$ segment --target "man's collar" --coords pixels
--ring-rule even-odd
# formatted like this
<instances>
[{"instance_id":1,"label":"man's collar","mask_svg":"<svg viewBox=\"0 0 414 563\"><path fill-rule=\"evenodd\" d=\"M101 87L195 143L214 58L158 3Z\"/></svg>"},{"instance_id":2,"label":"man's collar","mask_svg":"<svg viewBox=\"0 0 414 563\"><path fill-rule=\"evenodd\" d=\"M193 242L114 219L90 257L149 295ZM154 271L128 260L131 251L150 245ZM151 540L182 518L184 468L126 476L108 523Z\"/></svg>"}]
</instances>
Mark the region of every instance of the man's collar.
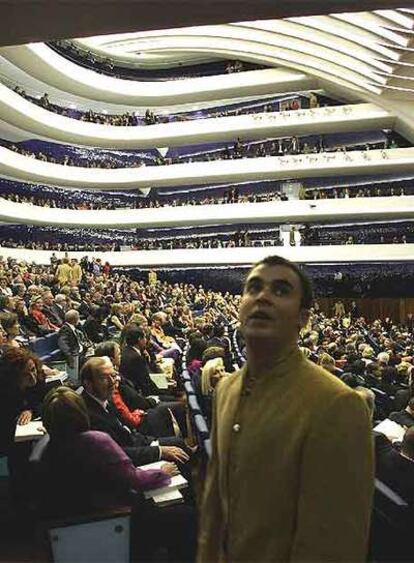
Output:
<instances>
[{"instance_id":1,"label":"man's collar","mask_svg":"<svg viewBox=\"0 0 414 563\"><path fill-rule=\"evenodd\" d=\"M263 377L259 376L257 379L261 381L271 379L282 377L291 371L291 368L305 359L302 353L298 347L295 347L287 352L286 355L281 356L264 374L263 372ZM242 376L245 381L249 381L248 364L248 360L241 369Z\"/></svg>"},{"instance_id":2,"label":"man's collar","mask_svg":"<svg viewBox=\"0 0 414 563\"><path fill-rule=\"evenodd\" d=\"M85 393L88 395L94 400L106 411L107 409L108 404L108 400L103 401L85 389Z\"/></svg>"}]
</instances>

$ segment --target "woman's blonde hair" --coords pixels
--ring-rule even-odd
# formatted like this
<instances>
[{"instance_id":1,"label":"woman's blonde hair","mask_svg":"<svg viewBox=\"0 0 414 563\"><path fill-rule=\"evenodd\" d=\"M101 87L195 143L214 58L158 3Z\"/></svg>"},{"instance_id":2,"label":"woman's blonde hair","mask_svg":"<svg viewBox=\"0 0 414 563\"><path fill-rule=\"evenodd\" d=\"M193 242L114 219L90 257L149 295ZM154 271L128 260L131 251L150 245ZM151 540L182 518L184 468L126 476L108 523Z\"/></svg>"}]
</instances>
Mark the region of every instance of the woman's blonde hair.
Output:
<instances>
[{"instance_id":1,"label":"woman's blonde hair","mask_svg":"<svg viewBox=\"0 0 414 563\"><path fill-rule=\"evenodd\" d=\"M224 368L223 358L215 358L206 362L206 363L202 369L201 374L201 390L203 395L209 395L213 390L213 386L211 380L214 373L219 369Z\"/></svg>"},{"instance_id":2,"label":"woman's blonde hair","mask_svg":"<svg viewBox=\"0 0 414 563\"><path fill-rule=\"evenodd\" d=\"M43 412L42 421L52 440L62 440L90 429L90 421L86 405L82 397L69 387L62 386L51 390L46 396L43 405Z\"/></svg>"},{"instance_id":3,"label":"woman's blonde hair","mask_svg":"<svg viewBox=\"0 0 414 563\"><path fill-rule=\"evenodd\" d=\"M318 363L328 371L333 371L335 368L335 361L333 357L326 353L322 353L319 358L319 362Z\"/></svg>"}]
</instances>

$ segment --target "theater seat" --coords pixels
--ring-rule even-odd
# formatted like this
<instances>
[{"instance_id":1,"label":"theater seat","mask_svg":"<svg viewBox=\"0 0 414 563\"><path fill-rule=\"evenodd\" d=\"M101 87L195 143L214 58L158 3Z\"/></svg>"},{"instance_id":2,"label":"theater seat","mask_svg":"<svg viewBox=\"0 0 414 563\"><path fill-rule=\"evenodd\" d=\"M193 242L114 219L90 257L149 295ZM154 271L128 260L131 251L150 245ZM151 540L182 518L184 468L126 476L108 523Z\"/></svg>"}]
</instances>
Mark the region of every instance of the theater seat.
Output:
<instances>
[{"instance_id":1,"label":"theater seat","mask_svg":"<svg viewBox=\"0 0 414 563\"><path fill-rule=\"evenodd\" d=\"M411 532L414 510L397 494L380 480L376 479L375 486L374 504L371 523L371 527L369 557L369 561L377 563L402 561L407 562L413 560L411 542Z\"/></svg>"},{"instance_id":2,"label":"theater seat","mask_svg":"<svg viewBox=\"0 0 414 563\"><path fill-rule=\"evenodd\" d=\"M188 398L188 405L192 416L194 416L201 413L200 405L199 404L197 399L195 395L189 395Z\"/></svg>"},{"instance_id":3,"label":"theater seat","mask_svg":"<svg viewBox=\"0 0 414 563\"><path fill-rule=\"evenodd\" d=\"M184 388L187 395L195 395L195 391L191 382L190 381L186 381L184 384Z\"/></svg>"},{"instance_id":4,"label":"theater seat","mask_svg":"<svg viewBox=\"0 0 414 563\"><path fill-rule=\"evenodd\" d=\"M181 373L181 378L184 382L186 381L190 381L191 383L191 377L187 370L186 370Z\"/></svg>"},{"instance_id":5,"label":"theater seat","mask_svg":"<svg viewBox=\"0 0 414 563\"><path fill-rule=\"evenodd\" d=\"M106 563L128 563L130 559L130 507L119 509L108 510L88 515L47 522L42 523L42 527L45 532L50 552L54 563L72 563L76 561L82 561Z\"/></svg>"},{"instance_id":6,"label":"theater seat","mask_svg":"<svg viewBox=\"0 0 414 563\"><path fill-rule=\"evenodd\" d=\"M208 427L204 418L201 414L197 414L194 418L194 421L199 444L202 445L205 439L209 438L209 432Z\"/></svg>"},{"instance_id":7,"label":"theater seat","mask_svg":"<svg viewBox=\"0 0 414 563\"><path fill-rule=\"evenodd\" d=\"M0 456L0 479L5 478L6 478L9 476L8 467L7 456Z\"/></svg>"}]
</instances>

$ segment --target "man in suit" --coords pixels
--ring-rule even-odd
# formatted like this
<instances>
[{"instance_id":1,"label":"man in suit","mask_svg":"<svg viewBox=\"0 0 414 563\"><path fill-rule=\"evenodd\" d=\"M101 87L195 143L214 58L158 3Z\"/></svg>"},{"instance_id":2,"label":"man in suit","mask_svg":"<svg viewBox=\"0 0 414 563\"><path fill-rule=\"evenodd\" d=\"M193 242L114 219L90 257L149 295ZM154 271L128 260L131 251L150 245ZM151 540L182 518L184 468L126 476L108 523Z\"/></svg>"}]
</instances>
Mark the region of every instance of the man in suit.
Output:
<instances>
[{"instance_id":1,"label":"man in suit","mask_svg":"<svg viewBox=\"0 0 414 563\"><path fill-rule=\"evenodd\" d=\"M125 339L126 345L123 351L119 371L123 378L129 380L143 397L157 396L164 406L170 409L177 421L183 436L187 435L186 415L184 406L173 396L169 390L160 390L151 379L149 368L147 361L148 354L146 350L147 341L145 332L142 328L136 325L130 325L125 331Z\"/></svg>"},{"instance_id":2,"label":"man in suit","mask_svg":"<svg viewBox=\"0 0 414 563\"><path fill-rule=\"evenodd\" d=\"M393 412L389 415L389 419L395 422L401 426L410 427L414 426L414 397L411 397L408 402L406 408L400 411Z\"/></svg>"},{"instance_id":3,"label":"man in suit","mask_svg":"<svg viewBox=\"0 0 414 563\"><path fill-rule=\"evenodd\" d=\"M43 304L42 311L43 313L54 326L61 327L64 322L64 314L59 316L59 311L55 307L55 300L51 291L47 290L42 295L42 300Z\"/></svg>"},{"instance_id":4,"label":"man in suit","mask_svg":"<svg viewBox=\"0 0 414 563\"><path fill-rule=\"evenodd\" d=\"M306 359L298 347L299 330L307 323L312 302L312 292L309 280L298 266L278 256L271 256L260 262L248 273L240 306L239 318L246 345L247 364L240 371L223 378L216 388L211 439L212 453L206 479L201 515L198 559L200 563L216 561L324 561L365 562L374 485L373 447L369 414L362 398L333 375Z\"/></svg>"},{"instance_id":5,"label":"man in suit","mask_svg":"<svg viewBox=\"0 0 414 563\"><path fill-rule=\"evenodd\" d=\"M183 441L179 438L161 438L157 440L150 436L144 436L138 432L130 429L123 425L117 415L117 411L111 402L111 398L115 381L115 374L113 365L108 357L92 357L83 365L81 372L81 378L84 389L82 393L90 417L91 429L108 433L125 451L136 466L152 463L161 459L186 464L189 460L189 454Z\"/></svg>"},{"instance_id":6,"label":"man in suit","mask_svg":"<svg viewBox=\"0 0 414 563\"><path fill-rule=\"evenodd\" d=\"M120 373L132 382L137 390L144 396L156 395L160 395L160 390L151 379L148 364L146 358L146 348L147 340L144 330L136 325L132 325L125 330L125 339L126 345L122 353L120 368Z\"/></svg>"},{"instance_id":7,"label":"man in suit","mask_svg":"<svg viewBox=\"0 0 414 563\"><path fill-rule=\"evenodd\" d=\"M72 309L65 314L65 322L60 329L58 335L58 346L65 358L67 365L67 372L70 381L75 384L79 384L79 360L83 350L83 346L77 328L79 321L79 314L76 310Z\"/></svg>"},{"instance_id":8,"label":"man in suit","mask_svg":"<svg viewBox=\"0 0 414 563\"><path fill-rule=\"evenodd\" d=\"M376 446L376 467L377 477L405 500L409 504L414 506L414 427L410 427L406 432L404 436L400 452L394 448L391 442L383 435L378 435L375 442Z\"/></svg>"},{"instance_id":9,"label":"man in suit","mask_svg":"<svg viewBox=\"0 0 414 563\"><path fill-rule=\"evenodd\" d=\"M66 295L62 294L57 294L54 299L54 301L51 306L51 310L55 316L59 319L60 323L60 327L65 321L65 315L67 307Z\"/></svg>"}]
</instances>

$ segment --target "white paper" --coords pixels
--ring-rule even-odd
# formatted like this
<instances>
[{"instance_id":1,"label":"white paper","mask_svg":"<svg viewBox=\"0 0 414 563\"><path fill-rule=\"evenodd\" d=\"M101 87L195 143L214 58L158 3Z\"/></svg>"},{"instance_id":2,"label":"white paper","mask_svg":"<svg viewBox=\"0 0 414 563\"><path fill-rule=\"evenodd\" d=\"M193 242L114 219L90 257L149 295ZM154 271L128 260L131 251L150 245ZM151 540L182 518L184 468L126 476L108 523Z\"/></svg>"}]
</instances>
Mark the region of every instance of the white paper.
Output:
<instances>
[{"instance_id":1,"label":"white paper","mask_svg":"<svg viewBox=\"0 0 414 563\"><path fill-rule=\"evenodd\" d=\"M179 490L174 489L155 496L151 498L157 505L162 506L178 503L182 503L184 500Z\"/></svg>"},{"instance_id":2,"label":"white paper","mask_svg":"<svg viewBox=\"0 0 414 563\"><path fill-rule=\"evenodd\" d=\"M153 382L154 382L158 389L165 390L169 389L168 388L168 381L166 375L162 373L150 373L150 377Z\"/></svg>"},{"instance_id":3,"label":"white paper","mask_svg":"<svg viewBox=\"0 0 414 563\"><path fill-rule=\"evenodd\" d=\"M150 489L152 490L145 491L144 495L146 499L152 498L156 498L170 491L177 490L187 487L188 483L186 479L181 475L176 476L172 477L170 484L166 486L155 489Z\"/></svg>"},{"instance_id":4,"label":"white paper","mask_svg":"<svg viewBox=\"0 0 414 563\"><path fill-rule=\"evenodd\" d=\"M15 435L15 442L20 442L32 440L37 440L46 434L46 431L42 424L41 419L36 421L32 421L27 424L23 425L17 425Z\"/></svg>"},{"instance_id":5,"label":"white paper","mask_svg":"<svg viewBox=\"0 0 414 563\"><path fill-rule=\"evenodd\" d=\"M378 424L373 430L383 434L392 441L402 441L405 433L405 429L401 426L395 422L389 419L385 419Z\"/></svg>"},{"instance_id":6,"label":"white paper","mask_svg":"<svg viewBox=\"0 0 414 563\"><path fill-rule=\"evenodd\" d=\"M45 377L45 381L46 383L50 383L54 382L59 381L62 383L68 379L68 376L66 372L60 372L59 374Z\"/></svg>"}]
</instances>

